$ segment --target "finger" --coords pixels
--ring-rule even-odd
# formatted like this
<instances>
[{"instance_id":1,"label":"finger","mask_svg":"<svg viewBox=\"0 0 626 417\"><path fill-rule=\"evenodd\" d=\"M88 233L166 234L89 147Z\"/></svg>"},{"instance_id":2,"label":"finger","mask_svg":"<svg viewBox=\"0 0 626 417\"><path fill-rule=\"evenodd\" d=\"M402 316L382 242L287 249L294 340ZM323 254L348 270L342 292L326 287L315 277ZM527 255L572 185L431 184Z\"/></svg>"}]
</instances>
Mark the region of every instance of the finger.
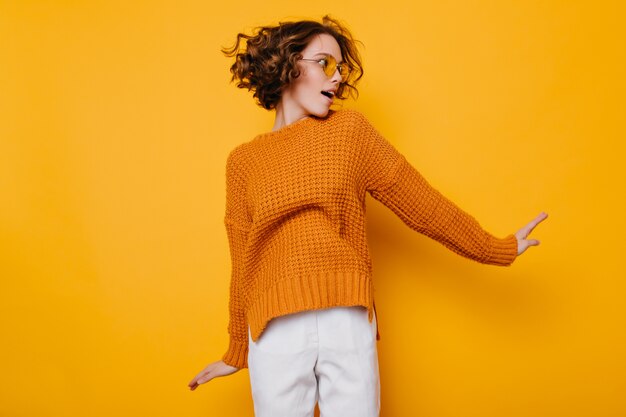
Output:
<instances>
[{"instance_id":1,"label":"finger","mask_svg":"<svg viewBox=\"0 0 626 417\"><path fill-rule=\"evenodd\" d=\"M191 387L193 385L198 385L200 380L206 377L210 372L205 369L194 377L189 383L188 385Z\"/></svg>"},{"instance_id":2,"label":"finger","mask_svg":"<svg viewBox=\"0 0 626 417\"><path fill-rule=\"evenodd\" d=\"M532 220L531 221L527 226L529 228L528 233L529 234L539 223L547 218L547 214L548 213L542 212Z\"/></svg>"},{"instance_id":3,"label":"finger","mask_svg":"<svg viewBox=\"0 0 626 417\"><path fill-rule=\"evenodd\" d=\"M543 212L542 212L527 224L518 231L518 234L519 232L521 238L526 238L539 223L547 218L547 213Z\"/></svg>"},{"instance_id":4,"label":"finger","mask_svg":"<svg viewBox=\"0 0 626 417\"><path fill-rule=\"evenodd\" d=\"M197 380L198 385L202 384L209 381L215 377L216 375L212 372L207 372Z\"/></svg>"},{"instance_id":5,"label":"finger","mask_svg":"<svg viewBox=\"0 0 626 417\"><path fill-rule=\"evenodd\" d=\"M201 373L197 375L190 381L188 385L191 386L197 384L198 379L201 377L204 372Z\"/></svg>"},{"instance_id":6,"label":"finger","mask_svg":"<svg viewBox=\"0 0 626 417\"><path fill-rule=\"evenodd\" d=\"M192 384L189 384L189 386L191 390L195 390L197 387L206 382L213 378L211 378L207 376L196 379Z\"/></svg>"},{"instance_id":7,"label":"finger","mask_svg":"<svg viewBox=\"0 0 626 417\"><path fill-rule=\"evenodd\" d=\"M199 374L195 376L194 377L188 384L190 386L196 383L197 379L202 375L200 374Z\"/></svg>"}]
</instances>

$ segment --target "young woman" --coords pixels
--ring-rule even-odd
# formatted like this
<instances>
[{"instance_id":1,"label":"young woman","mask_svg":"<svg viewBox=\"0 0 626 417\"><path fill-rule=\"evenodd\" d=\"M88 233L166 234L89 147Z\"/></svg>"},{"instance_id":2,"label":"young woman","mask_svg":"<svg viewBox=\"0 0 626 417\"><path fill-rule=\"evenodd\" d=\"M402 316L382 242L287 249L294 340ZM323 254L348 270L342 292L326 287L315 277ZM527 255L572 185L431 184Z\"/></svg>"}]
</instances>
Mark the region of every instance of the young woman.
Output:
<instances>
[{"instance_id":1,"label":"young woman","mask_svg":"<svg viewBox=\"0 0 626 417\"><path fill-rule=\"evenodd\" d=\"M191 390L208 381L248 367L256 417L312 417L317 401L322 417L379 416L380 388L376 342L380 337L376 319L370 255L365 234L365 196L367 192L397 214L409 227L442 243L456 253L484 264L507 266L538 240L526 239L535 226L548 216L543 212L517 232L500 239L482 229L476 220L430 186L415 168L356 110L330 110L334 101L356 91L355 85L364 72L352 35L340 23L326 16L321 22L299 21L258 28L253 35L238 34L234 47L223 52L236 58L230 70L239 87L253 91L259 105L276 113L273 129L239 145L229 153L226 165L226 225L232 260L229 311L229 346L221 360L211 363L188 383Z\"/></svg>"}]
</instances>

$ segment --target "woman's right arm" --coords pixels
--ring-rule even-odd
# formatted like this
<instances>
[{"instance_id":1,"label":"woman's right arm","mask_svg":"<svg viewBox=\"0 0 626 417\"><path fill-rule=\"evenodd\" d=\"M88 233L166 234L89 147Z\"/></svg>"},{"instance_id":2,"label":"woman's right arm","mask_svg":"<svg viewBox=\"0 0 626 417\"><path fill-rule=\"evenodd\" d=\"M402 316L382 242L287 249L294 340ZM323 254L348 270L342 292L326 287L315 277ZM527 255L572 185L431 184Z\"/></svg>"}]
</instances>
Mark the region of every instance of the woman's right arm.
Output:
<instances>
[{"instance_id":1,"label":"woman's right arm","mask_svg":"<svg viewBox=\"0 0 626 417\"><path fill-rule=\"evenodd\" d=\"M189 389L194 390L200 385L218 377L229 375L247 367L248 337L248 327L241 288L243 284L245 247L250 226L250 220L247 214L245 199L245 176L241 166L237 163L236 154L238 147L228 155L226 167L226 207L224 221L228 237L231 260L231 272L228 331L229 335L229 345L221 360L210 363L188 383Z\"/></svg>"},{"instance_id":2,"label":"woman's right arm","mask_svg":"<svg viewBox=\"0 0 626 417\"><path fill-rule=\"evenodd\" d=\"M229 307L229 318L228 331L230 338L228 348L221 359L228 365L239 368L247 368L248 338L248 326L244 304L245 276L245 256L247 240L251 226L251 220L247 210L246 197L246 176L240 156L241 146L236 148L229 154L226 166L226 202L224 222L226 228L229 244L231 259L231 277Z\"/></svg>"}]
</instances>

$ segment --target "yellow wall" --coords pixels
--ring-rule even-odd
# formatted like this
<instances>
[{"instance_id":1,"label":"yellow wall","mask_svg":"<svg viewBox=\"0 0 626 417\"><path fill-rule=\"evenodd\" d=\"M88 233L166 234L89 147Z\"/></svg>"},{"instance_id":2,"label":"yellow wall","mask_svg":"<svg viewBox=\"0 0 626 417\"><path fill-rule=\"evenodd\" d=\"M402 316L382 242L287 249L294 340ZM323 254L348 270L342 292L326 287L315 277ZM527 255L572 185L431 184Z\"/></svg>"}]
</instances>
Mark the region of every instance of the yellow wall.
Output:
<instances>
[{"instance_id":1,"label":"yellow wall","mask_svg":"<svg viewBox=\"0 0 626 417\"><path fill-rule=\"evenodd\" d=\"M620 1L388 1L377 3L354 0L332 1L221 2L189 1L0 1L0 306L1 340L0 416L253 416L247 369L210 382L191 393L186 383L207 364L220 358L227 346L227 315L230 262L223 220L225 157L233 147L272 127L272 114L255 106L250 94L229 84L229 62L218 49L231 44L236 33L258 25L296 18L319 18L327 12L345 21L366 47L362 50L366 72L359 99L344 105L364 112L381 132L440 190L477 218L486 229L499 236L514 232L544 209L550 216L532 235L543 240L508 268L481 265L462 258L405 226L392 212L368 196L368 223L381 336L382 417L411 416L431 417L626 416L624 267L624 127L626 82L625 9Z\"/></svg>"}]
</instances>

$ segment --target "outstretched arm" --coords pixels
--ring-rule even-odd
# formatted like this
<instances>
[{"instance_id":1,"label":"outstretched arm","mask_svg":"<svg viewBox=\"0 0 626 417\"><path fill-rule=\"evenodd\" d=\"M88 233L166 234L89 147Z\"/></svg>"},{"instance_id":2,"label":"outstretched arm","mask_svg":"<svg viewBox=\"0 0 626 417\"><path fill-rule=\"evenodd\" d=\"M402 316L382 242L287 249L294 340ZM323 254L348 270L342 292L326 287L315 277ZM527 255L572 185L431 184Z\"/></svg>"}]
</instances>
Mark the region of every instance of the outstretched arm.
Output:
<instances>
[{"instance_id":1,"label":"outstretched arm","mask_svg":"<svg viewBox=\"0 0 626 417\"><path fill-rule=\"evenodd\" d=\"M406 159L402 154L375 129L363 115L355 114L355 121L363 147L363 170L366 190L375 198L388 207L411 228L439 242L460 255L481 263L508 266L529 246L536 245L538 241L525 239L534 227L545 218L543 213L515 234L511 234L503 238L498 238L482 228L478 221L433 187L428 182Z\"/></svg>"},{"instance_id":2,"label":"outstretched arm","mask_svg":"<svg viewBox=\"0 0 626 417\"><path fill-rule=\"evenodd\" d=\"M518 238L513 233L503 238L496 237L481 227L478 221L433 187L426 180L405 158L401 157L395 172L391 174L388 185L369 190L371 195L389 208L406 224L414 230L437 241L456 253L465 257L481 263L503 266L508 266L515 260L519 250Z\"/></svg>"}]
</instances>

